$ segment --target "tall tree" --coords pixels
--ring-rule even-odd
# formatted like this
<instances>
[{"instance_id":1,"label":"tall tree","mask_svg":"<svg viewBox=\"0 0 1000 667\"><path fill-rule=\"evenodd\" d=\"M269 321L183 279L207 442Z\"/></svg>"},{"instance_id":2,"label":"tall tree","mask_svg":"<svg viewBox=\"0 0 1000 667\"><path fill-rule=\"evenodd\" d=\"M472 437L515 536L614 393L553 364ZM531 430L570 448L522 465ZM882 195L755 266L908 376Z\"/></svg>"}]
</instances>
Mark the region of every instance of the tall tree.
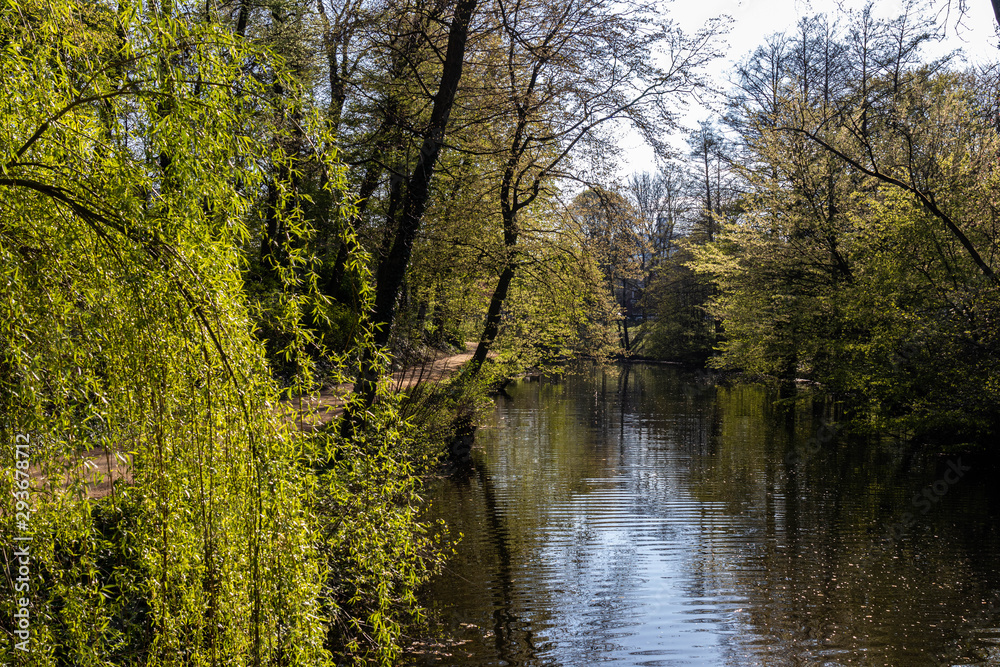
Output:
<instances>
[{"instance_id":1,"label":"tall tree","mask_svg":"<svg viewBox=\"0 0 1000 667\"><path fill-rule=\"evenodd\" d=\"M592 188L577 196L570 208L605 279L608 291L612 296L618 307L616 322L619 329L621 348L626 353L630 352L631 342L629 327L630 321L636 314L640 305L641 292L639 288L642 277L642 258L648 251L648 240L642 233L641 218L628 200L619 193L601 188Z\"/></svg>"},{"instance_id":2,"label":"tall tree","mask_svg":"<svg viewBox=\"0 0 1000 667\"><path fill-rule=\"evenodd\" d=\"M421 148L414 167L405 181L405 195L392 234L392 243L388 252L378 263L372 320L376 345L384 348L389 341L400 291L410 260L414 241L431 193L431 182L444 139L465 62L465 51L472 19L479 0L459 0L455 5L448 33L447 47L443 58L440 78L429 121L422 134ZM378 368L369 354L363 362L355 389L362 395L364 405L370 405L375 398ZM352 428L353 416L349 416L344 422L346 428Z\"/></svg>"},{"instance_id":3,"label":"tall tree","mask_svg":"<svg viewBox=\"0 0 1000 667\"><path fill-rule=\"evenodd\" d=\"M622 121L630 122L657 146L660 133L674 124L673 103L701 87L697 69L715 55L713 41L719 26L714 23L692 37L641 10L613 5L603 0L565 0L554 5L518 0L497 5L495 17L502 34L502 59L493 66L499 93L488 101L497 111L493 140L504 164L498 189L504 244L502 269L492 294L479 344L467 374L475 376L484 363L500 329L504 306L518 269L519 242L523 232L518 216L538 198L540 192L573 173L572 162L578 151L589 144L595 151L608 148L601 131ZM661 49L670 55L661 65L651 54Z\"/></svg>"}]
</instances>

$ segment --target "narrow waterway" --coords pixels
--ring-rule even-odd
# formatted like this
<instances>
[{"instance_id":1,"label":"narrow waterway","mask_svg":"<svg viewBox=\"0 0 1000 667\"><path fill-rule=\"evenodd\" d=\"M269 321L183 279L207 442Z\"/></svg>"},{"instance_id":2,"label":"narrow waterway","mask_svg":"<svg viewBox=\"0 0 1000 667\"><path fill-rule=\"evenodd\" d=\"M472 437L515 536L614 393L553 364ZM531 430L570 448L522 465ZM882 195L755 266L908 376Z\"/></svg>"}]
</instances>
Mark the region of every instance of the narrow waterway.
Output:
<instances>
[{"instance_id":1,"label":"narrow waterway","mask_svg":"<svg viewBox=\"0 0 1000 667\"><path fill-rule=\"evenodd\" d=\"M590 370L557 382L520 382L498 401L492 422L479 433L472 472L431 485L432 513L464 535L446 572L426 588L425 600L445 641L410 660L414 664L467 665L921 665L1000 665L1000 542L996 520L1000 497L993 464L965 454L911 456L892 446L846 442L837 436L830 407L802 398L789 411L772 407L773 398L761 386L718 387L701 376L661 367L634 366L630 369Z\"/></svg>"}]
</instances>

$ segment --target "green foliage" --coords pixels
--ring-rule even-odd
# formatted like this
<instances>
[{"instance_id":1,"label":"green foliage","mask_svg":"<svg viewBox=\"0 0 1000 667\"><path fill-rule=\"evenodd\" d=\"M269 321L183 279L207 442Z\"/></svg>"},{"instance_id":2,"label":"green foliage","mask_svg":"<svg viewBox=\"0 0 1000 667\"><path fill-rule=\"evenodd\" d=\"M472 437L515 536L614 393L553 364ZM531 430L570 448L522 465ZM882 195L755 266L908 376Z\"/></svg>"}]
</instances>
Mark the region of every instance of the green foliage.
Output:
<instances>
[{"instance_id":1,"label":"green foliage","mask_svg":"<svg viewBox=\"0 0 1000 667\"><path fill-rule=\"evenodd\" d=\"M337 356L324 348L341 315L321 289L323 257L317 251L317 200L333 227L334 243L355 248L344 169L336 163L324 121L293 97L273 96L276 82L293 91L279 58L232 35L219 23L182 7L107 6L41 0L0 5L0 74L6 94L0 106L0 187L5 195L0 213L0 465L0 537L7 546L22 532L15 514L15 435L30 436L31 556L31 652L26 657L6 643L0 647L0 663L39 665L324 665L340 654L389 664L398 653L399 619L414 612L413 590L437 564L438 553L418 520L417 472L393 404L387 402L375 441L339 441L326 434L307 436L283 416L271 360L284 359L287 389L299 394L315 389L320 359L328 380L345 381L371 332L351 332L351 348ZM249 250L269 215L283 233L268 285L253 284ZM107 497L96 501L84 478L94 460L112 462L114 482ZM362 306L371 300L362 255L352 250L345 271ZM313 147L307 160L282 148L290 136ZM300 186L306 170L323 175L311 192ZM16 596L2 596L0 614L12 619ZM7 549L3 564L8 582L17 563ZM315 457L338 462L317 477Z\"/></svg>"},{"instance_id":2,"label":"green foliage","mask_svg":"<svg viewBox=\"0 0 1000 667\"><path fill-rule=\"evenodd\" d=\"M658 264L651 278L647 298L648 303L656 318L647 323L642 341L642 346L636 351L644 356L690 364L703 364L713 352L717 337L715 320L706 310L705 306L712 293L712 287L707 279L693 272L686 264L691 258L691 253L686 248L675 252Z\"/></svg>"},{"instance_id":3,"label":"green foliage","mask_svg":"<svg viewBox=\"0 0 1000 667\"><path fill-rule=\"evenodd\" d=\"M541 254L538 264L524 266L514 284L501 331L500 343L496 348L498 363L514 376L528 368L553 368L565 361L581 357L606 360L619 351L619 342L614 330L617 313L601 274L590 257L583 253L575 257L557 251Z\"/></svg>"},{"instance_id":4,"label":"green foliage","mask_svg":"<svg viewBox=\"0 0 1000 667\"><path fill-rule=\"evenodd\" d=\"M605 255L592 245L578 218L540 207L523 216L522 224L530 231L520 243L520 263L506 303L499 337L494 349L497 354L496 362L510 378L529 368L553 369L568 360L580 357L607 360L620 350L614 326L620 318L611 283L602 265Z\"/></svg>"},{"instance_id":5,"label":"green foliage","mask_svg":"<svg viewBox=\"0 0 1000 667\"><path fill-rule=\"evenodd\" d=\"M32 664L107 664L112 660L145 664L276 662L317 665L326 661L321 620L315 614L320 581L319 563L310 546L315 528L305 514L301 496L303 473L293 466L297 438L274 412L275 391L241 291L239 245L247 233L247 196L261 176L251 168L236 173L217 167L249 162L269 149L248 134L263 86L242 74L237 62L253 55L219 28L133 10L110 14L83 5L39 3L21 15L4 8L5 32L22 36L3 53L4 87L12 93L4 108L4 186L8 193L0 242L4 279L3 440L12 444L15 434L30 434L36 479L31 525L36 572L30 598L34 615ZM100 577L103 539L84 489L78 482L64 483L61 468L97 447L109 458L131 459L131 481L120 479L108 500L110 513L127 511L137 519L123 546L129 561ZM15 530L13 512L4 511L4 536L8 544ZM5 470L13 470L11 448L4 446ZM4 475L5 503L10 503L10 476ZM7 645L4 660L18 660ZM129 612L139 600L147 610Z\"/></svg>"},{"instance_id":6,"label":"green foliage","mask_svg":"<svg viewBox=\"0 0 1000 667\"><path fill-rule=\"evenodd\" d=\"M668 162L655 174L645 173L633 176L627 190L635 207L634 228L643 241L636 263L637 275L632 281L635 302L623 304L624 308L641 313L643 322L632 338L632 354L694 365L705 364L719 338L718 322L705 308L716 290L709 279L691 270L692 250L713 239L724 220L738 214L733 176L724 167L731 159L732 145L709 123L702 123L700 129L689 136L691 152L686 162Z\"/></svg>"},{"instance_id":7,"label":"green foliage","mask_svg":"<svg viewBox=\"0 0 1000 667\"><path fill-rule=\"evenodd\" d=\"M376 427L350 442L331 442L333 456L317 479L311 509L321 523L320 550L328 565L324 588L324 615L329 618L327 643L343 664L395 664L399 656L403 630L423 618L416 597L417 588L443 564L444 542L438 530L419 521L423 508L419 479L430 463L427 456L415 456L413 442L405 435L406 427L398 420L398 405L369 416Z\"/></svg>"},{"instance_id":8,"label":"green foliage","mask_svg":"<svg viewBox=\"0 0 1000 667\"><path fill-rule=\"evenodd\" d=\"M952 73L940 65L914 66L903 60L860 81L842 78L850 51L834 46L840 60L817 61L810 77L828 76L828 87L818 87L807 76L767 79L745 72L746 90L763 80L780 82L773 95L747 100L739 113L745 154L738 171L746 187L741 215L725 226L718 240L694 251L693 269L710 278L719 290L710 307L726 331L716 364L787 379L813 377L846 401L858 423L937 443L986 442L998 431L995 368L1000 355L995 328L1000 304L993 249L996 245L996 156L1000 147L989 100L979 92L993 89L994 73ZM761 58L793 74L797 59ZM788 45L791 50L816 48L817 43Z\"/></svg>"}]
</instances>

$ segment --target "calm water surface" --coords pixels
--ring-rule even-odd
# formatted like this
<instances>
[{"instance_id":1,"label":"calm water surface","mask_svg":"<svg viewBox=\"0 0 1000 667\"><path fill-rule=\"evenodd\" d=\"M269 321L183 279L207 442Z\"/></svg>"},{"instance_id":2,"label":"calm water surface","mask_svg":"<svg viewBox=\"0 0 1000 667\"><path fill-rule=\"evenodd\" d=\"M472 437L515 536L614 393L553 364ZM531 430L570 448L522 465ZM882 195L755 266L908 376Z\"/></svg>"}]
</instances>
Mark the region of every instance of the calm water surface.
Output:
<instances>
[{"instance_id":1,"label":"calm water surface","mask_svg":"<svg viewBox=\"0 0 1000 667\"><path fill-rule=\"evenodd\" d=\"M445 640L411 657L411 664L466 665L893 665L1000 665L1000 536L995 519L1000 503L995 465L968 455L912 456L894 446L850 443L832 434L830 407L802 398L790 410L777 410L763 387L721 387L670 368L636 366L609 371L593 370L556 382L520 382L498 401L492 423L479 432L471 473L432 485L433 514L464 535L446 572L426 588L425 599Z\"/></svg>"}]
</instances>

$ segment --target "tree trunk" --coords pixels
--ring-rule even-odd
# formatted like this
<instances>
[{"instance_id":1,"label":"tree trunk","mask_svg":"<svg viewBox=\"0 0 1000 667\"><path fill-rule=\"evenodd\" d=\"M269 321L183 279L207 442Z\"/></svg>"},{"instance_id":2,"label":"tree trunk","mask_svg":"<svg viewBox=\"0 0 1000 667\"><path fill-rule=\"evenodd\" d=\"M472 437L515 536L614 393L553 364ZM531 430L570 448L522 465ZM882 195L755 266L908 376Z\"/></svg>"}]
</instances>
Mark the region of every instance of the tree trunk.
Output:
<instances>
[{"instance_id":1,"label":"tree trunk","mask_svg":"<svg viewBox=\"0 0 1000 667\"><path fill-rule=\"evenodd\" d=\"M430 185L437 159L444 139L446 127L462 73L469 25L478 0L459 0L451 26L441 80L432 111L430 123L425 135L417 163L408 181L405 202L393 244L388 255L379 263L373 320L376 326L375 342L382 347L388 342L400 286L404 280L416 235L429 197Z\"/></svg>"},{"instance_id":2,"label":"tree trunk","mask_svg":"<svg viewBox=\"0 0 1000 667\"><path fill-rule=\"evenodd\" d=\"M622 328L622 340L623 348L626 353L630 352L630 345L631 345L628 327L628 321L629 313L627 284L624 278L622 282L623 286L623 301L621 326Z\"/></svg>"},{"instance_id":3,"label":"tree trunk","mask_svg":"<svg viewBox=\"0 0 1000 667\"><path fill-rule=\"evenodd\" d=\"M467 373L471 377L477 375L482 365L485 361L499 330L502 308L508 294L510 286L514 278L516 265L510 260L502 272L491 299L483 332Z\"/></svg>"},{"instance_id":4,"label":"tree trunk","mask_svg":"<svg viewBox=\"0 0 1000 667\"><path fill-rule=\"evenodd\" d=\"M407 182L405 199L395 238L388 254L379 260L374 309L372 320L375 329L373 338L376 345L384 348L389 341L400 288L404 281L414 242L429 197L431 181L461 77L470 21L479 0L459 0L452 20L441 79L417 163ZM373 352L368 351L355 382L355 391L363 395L365 407L371 406L374 401L378 369L372 368ZM345 433L353 430L357 415L345 415L344 424Z\"/></svg>"}]
</instances>

